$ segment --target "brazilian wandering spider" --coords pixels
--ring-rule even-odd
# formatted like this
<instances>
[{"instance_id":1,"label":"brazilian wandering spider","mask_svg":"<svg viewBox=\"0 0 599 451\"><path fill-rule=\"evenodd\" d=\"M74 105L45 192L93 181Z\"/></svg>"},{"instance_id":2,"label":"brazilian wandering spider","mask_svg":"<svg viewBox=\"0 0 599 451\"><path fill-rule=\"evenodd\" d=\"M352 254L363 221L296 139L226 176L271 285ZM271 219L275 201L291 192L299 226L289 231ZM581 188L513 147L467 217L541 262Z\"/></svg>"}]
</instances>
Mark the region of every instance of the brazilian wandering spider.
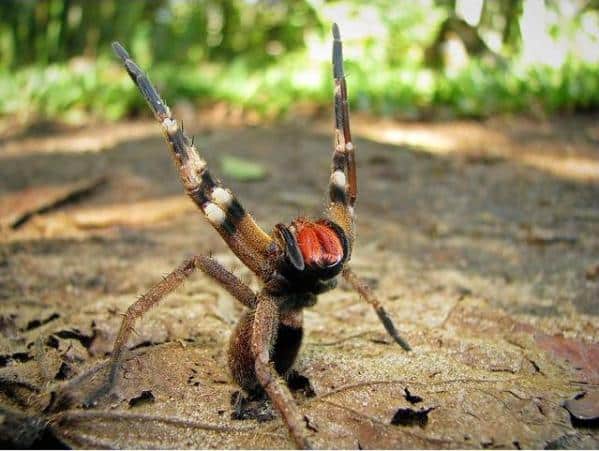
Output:
<instances>
[{"instance_id":1,"label":"brazilian wandering spider","mask_svg":"<svg viewBox=\"0 0 599 451\"><path fill-rule=\"evenodd\" d=\"M228 351L228 365L234 380L248 393L265 392L282 417L297 445L304 448L311 448L303 418L283 378L288 375L298 354L303 334L303 308L314 306L318 294L335 288L338 275L343 276L365 301L372 305L387 331L402 348L410 350L409 345L401 338L388 314L366 285L348 267L355 238L354 223L354 206L357 195L355 148L351 138L346 83L343 69L342 44L338 27L333 24L333 58L335 127L332 169L329 186L330 202L324 219L310 220L300 216L289 225L277 224L270 235L264 232L244 209L234 195L212 176L193 144L147 77L119 43L114 43L113 48L160 123L186 191L234 253L262 281L263 287L257 294L209 256L195 256L185 261L131 305L124 316L110 360L108 376L101 388L90 396L86 402L90 404L110 392L115 383L127 342L135 321L181 284L197 269L207 274L249 309L240 319L231 336Z\"/></svg>"}]
</instances>

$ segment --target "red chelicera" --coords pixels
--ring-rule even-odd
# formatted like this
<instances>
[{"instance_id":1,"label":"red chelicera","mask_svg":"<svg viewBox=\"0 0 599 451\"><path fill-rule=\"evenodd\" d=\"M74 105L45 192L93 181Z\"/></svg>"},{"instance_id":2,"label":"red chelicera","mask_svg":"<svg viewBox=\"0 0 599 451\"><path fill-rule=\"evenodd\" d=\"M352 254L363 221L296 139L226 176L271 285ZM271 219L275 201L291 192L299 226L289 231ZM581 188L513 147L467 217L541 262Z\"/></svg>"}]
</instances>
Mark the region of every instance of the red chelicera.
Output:
<instances>
[{"instance_id":1,"label":"red chelicera","mask_svg":"<svg viewBox=\"0 0 599 451\"><path fill-rule=\"evenodd\" d=\"M329 226L321 222L300 221L296 223L298 244L304 259L304 263L308 266L328 267L339 263L343 257L343 247L340 239L337 233Z\"/></svg>"}]
</instances>

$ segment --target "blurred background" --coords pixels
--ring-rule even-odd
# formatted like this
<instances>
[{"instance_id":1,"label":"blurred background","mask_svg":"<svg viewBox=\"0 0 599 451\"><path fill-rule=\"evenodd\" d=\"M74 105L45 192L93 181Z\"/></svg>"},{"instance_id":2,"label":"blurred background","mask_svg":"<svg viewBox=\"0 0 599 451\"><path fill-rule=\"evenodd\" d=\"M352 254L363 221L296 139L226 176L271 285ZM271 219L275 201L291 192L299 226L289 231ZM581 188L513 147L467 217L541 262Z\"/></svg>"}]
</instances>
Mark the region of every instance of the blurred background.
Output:
<instances>
[{"instance_id":1,"label":"blurred background","mask_svg":"<svg viewBox=\"0 0 599 451\"><path fill-rule=\"evenodd\" d=\"M183 99L201 107L223 102L258 118L277 118L295 111L311 111L329 107L331 95L330 52L330 27L333 20L339 23L345 44L346 70L350 79L352 108L378 115L409 119L467 117L485 117L499 113L526 112L537 116L560 112L595 110L599 104L599 2L595 0L423 0L415 2L376 1L272 0L161 0L125 2L117 0L3 0L0 4L0 115L24 124L47 119L77 124L91 119L114 120L133 115L148 114L141 99L113 56L109 44L118 39L150 74L171 104Z\"/></svg>"},{"instance_id":2,"label":"blurred background","mask_svg":"<svg viewBox=\"0 0 599 451\"><path fill-rule=\"evenodd\" d=\"M212 280L199 273L136 325L120 402L83 411L55 396L62 384L86 390L100 379L88 370L110 353L121 319L131 302L190 255L210 255L256 289L256 278L237 260L184 192L159 126L110 47L118 39L153 80L212 171L267 231L298 216L323 217L331 171L332 118L331 23L338 22L342 33L358 173L357 238L350 265L369 283L415 351L414 357L396 352L370 308L342 283L305 314L307 336L298 367L319 396L301 402L316 445L325 448L446 448L599 449L599 303L599 0L422 0L418 1L230 0L0 0L0 418L0 445L19 448L289 448L279 423L261 423L251 430L230 419L230 395L239 388L224 374L226 339L242 308ZM394 420L401 411L414 418L431 411L432 425L407 428Z\"/></svg>"}]
</instances>

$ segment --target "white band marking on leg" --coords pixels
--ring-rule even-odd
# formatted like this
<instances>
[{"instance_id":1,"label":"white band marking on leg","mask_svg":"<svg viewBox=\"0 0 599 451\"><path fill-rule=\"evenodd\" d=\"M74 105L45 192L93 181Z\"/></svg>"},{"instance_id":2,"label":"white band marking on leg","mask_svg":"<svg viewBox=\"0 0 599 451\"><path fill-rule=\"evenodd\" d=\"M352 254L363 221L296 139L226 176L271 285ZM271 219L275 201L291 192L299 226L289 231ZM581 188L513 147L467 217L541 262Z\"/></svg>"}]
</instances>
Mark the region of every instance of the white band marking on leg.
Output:
<instances>
[{"instance_id":1,"label":"white band marking on leg","mask_svg":"<svg viewBox=\"0 0 599 451\"><path fill-rule=\"evenodd\" d=\"M177 132L178 128L177 120L171 119L167 117L162 121L162 125L163 127L169 135L173 135Z\"/></svg>"},{"instance_id":2,"label":"white band marking on leg","mask_svg":"<svg viewBox=\"0 0 599 451\"><path fill-rule=\"evenodd\" d=\"M215 203L216 202L219 206L226 208L230 206L233 200L231 193L225 189L221 187L216 187L212 190L211 197Z\"/></svg>"},{"instance_id":3,"label":"white band marking on leg","mask_svg":"<svg viewBox=\"0 0 599 451\"><path fill-rule=\"evenodd\" d=\"M339 170L337 170L332 173L331 180L333 184L339 187L344 189L346 186L346 177L343 171Z\"/></svg>"},{"instance_id":4,"label":"white band marking on leg","mask_svg":"<svg viewBox=\"0 0 599 451\"><path fill-rule=\"evenodd\" d=\"M212 224L217 225L222 225L226 219L226 215L224 211L215 204L210 202L208 202L203 205L205 215Z\"/></svg>"}]
</instances>

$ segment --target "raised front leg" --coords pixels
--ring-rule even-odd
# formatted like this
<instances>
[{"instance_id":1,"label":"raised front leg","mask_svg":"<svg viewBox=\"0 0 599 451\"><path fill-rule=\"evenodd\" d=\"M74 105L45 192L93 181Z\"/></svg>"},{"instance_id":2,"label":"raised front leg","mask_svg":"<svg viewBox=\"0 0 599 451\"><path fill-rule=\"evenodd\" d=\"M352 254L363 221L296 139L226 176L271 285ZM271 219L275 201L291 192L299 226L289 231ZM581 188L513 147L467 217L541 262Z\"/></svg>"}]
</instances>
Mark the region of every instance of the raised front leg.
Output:
<instances>
[{"instance_id":1,"label":"raised front leg","mask_svg":"<svg viewBox=\"0 0 599 451\"><path fill-rule=\"evenodd\" d=\"M334 113L335 117L334 150L332 161L332 169L329 188L330 203L329 208L329 217L343 228L349 240L351 250L355 236L354 229L354 213L353 209L357 196L357 181L355 159L355 147L351 137L347 88L343 66L342 44L338 26L333 24L333 47L332 58L334 82Z\"/></svg>"},{"instance_id":2,"label":"raised front leg","mask_svg":"<svg viewBox=\"0 0 599 451\"><path fill-rule=\"evenodd\" d=\"M251 346L255 360L255 371L258 381L269 397L281 415L298 447L305 449L312 448L308 439L303 417L299 410L297 405L286 384L276 371L274 364L271 360L271 352L276 341L280 315L278 306L275 300L266 295L260 295L254 318Z\"/></svg>"},{"instance_id":3,"label":"raised front leg","mask_svg":"<svg viewBox=\"0 0 599 451\"><path fill-rule=\"evenodd\" d=\"M178 169L180 177L187 193L200 209L232 250L246 266L263 279L267 278L274 270L272 261L268 258L274 244L273 239L257 225L251 215L246 212L233 193L212 176L206 166L206 162L199 155L193 143L185 133L147 76L131 58L124 48L116 41L112 47L121 60L131 78L138 88L160 123Z\"/></svg>"},{"instance_id":4,"label":"raised front leg","mask_svg":"<svg viewBox=\"0 0 599 451\"><path fill-rule=\"evenodd\" d=\"M197 269L202 271L215 280L233 296L246 306L253 309L256 305L256 297L252 290L244 284L234 275L228 271L217 262L211 258L203 256L196 256L187 260L144 294L134 303L129 307L124 315L113 349L109 363L108 375L106 380L98 390L93 393L84 401L86 405L92 405L101 397L109 393L114 386L121 363L123 354L125 350L136 320L144 315L148 310L156 305L179 286Z\"/></svg>"}]
</instances>

